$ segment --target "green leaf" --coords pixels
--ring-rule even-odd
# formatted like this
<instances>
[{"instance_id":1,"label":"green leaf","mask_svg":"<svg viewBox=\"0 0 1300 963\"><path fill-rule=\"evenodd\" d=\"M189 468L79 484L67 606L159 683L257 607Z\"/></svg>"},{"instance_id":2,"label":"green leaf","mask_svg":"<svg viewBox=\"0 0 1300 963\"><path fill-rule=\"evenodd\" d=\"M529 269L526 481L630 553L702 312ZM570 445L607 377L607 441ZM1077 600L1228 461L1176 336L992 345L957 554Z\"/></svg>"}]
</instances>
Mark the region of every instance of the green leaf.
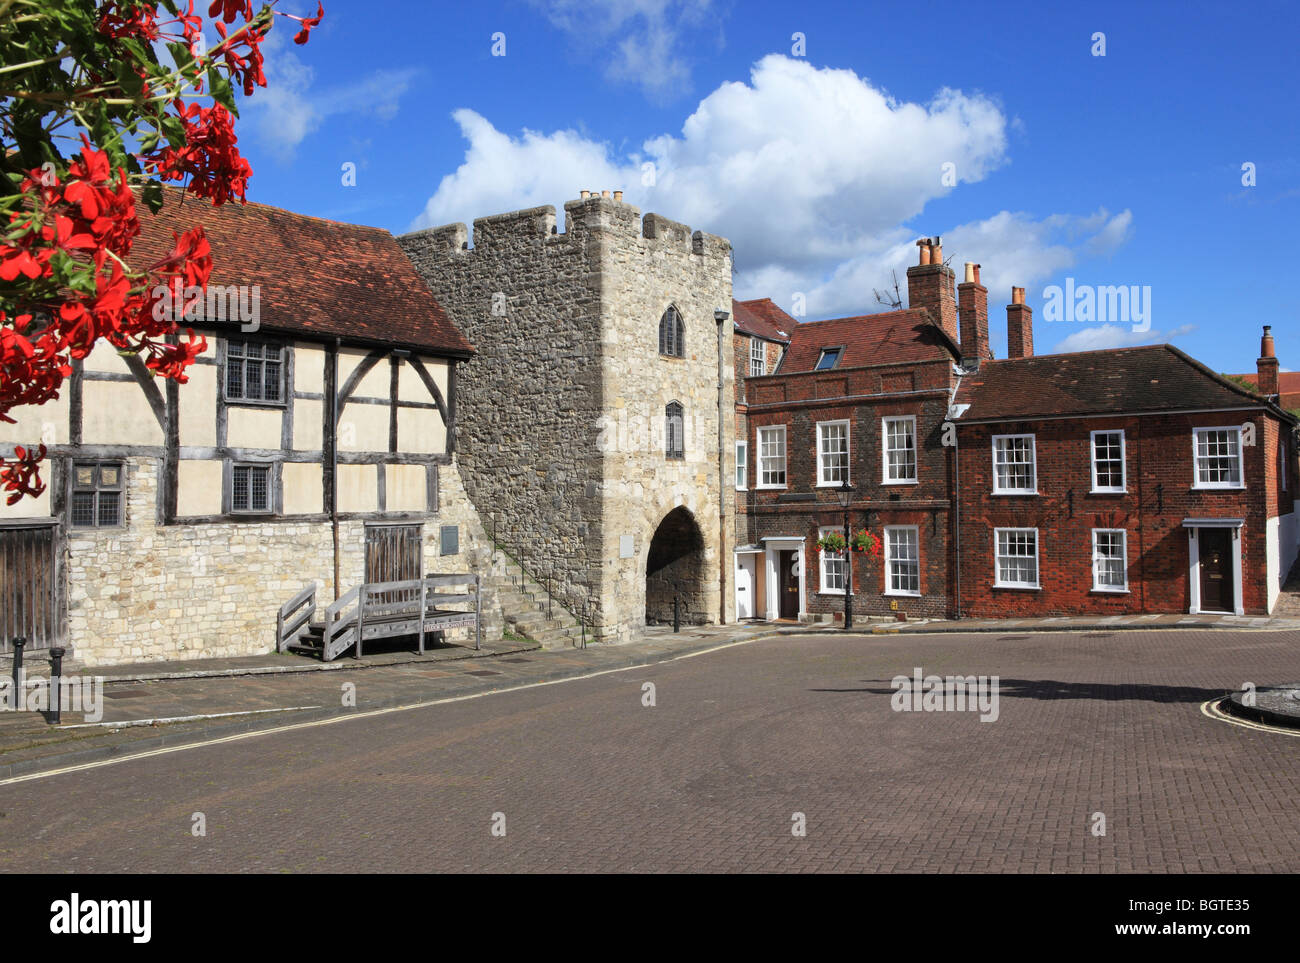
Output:
<instances>
[{"instance_id":1,"label":"green leaf","mask_svg":"<svg viewBox=\"0 0 1300 963\"><path fill-rule=\"evenodd\" d=\"M161 182L155 179L145 183L141 191L141 197L152 213L156 214L163 204L163 192Z\"/></svg>"},{"instance_id":2,"label":"green leaf","mask_svg":"<svg viewBox=\"0 0 1300 963\"><path fill-rule=\"evenodd\" d=\"M227 77L215 67L210 67L207 72L209 92L215 102L220 104L237 117L238 111L233 93L233 89Z\"/></svg>"}]
</instances>

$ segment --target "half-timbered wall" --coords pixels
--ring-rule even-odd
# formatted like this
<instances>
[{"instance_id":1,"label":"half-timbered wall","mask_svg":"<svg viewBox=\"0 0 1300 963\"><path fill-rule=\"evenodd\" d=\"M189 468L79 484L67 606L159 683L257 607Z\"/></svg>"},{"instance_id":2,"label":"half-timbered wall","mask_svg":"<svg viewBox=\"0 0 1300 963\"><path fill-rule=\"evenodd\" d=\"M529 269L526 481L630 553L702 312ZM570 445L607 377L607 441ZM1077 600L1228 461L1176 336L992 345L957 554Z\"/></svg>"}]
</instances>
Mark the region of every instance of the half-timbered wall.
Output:
<instances>
[{"instance_id":1,"label":"half-timbered wall","mask_svg":"<svg viewBox=\"0 0 1300 963\"><path fill-rule=\"evenodd\" d=\"M60 559L66 570L66 640L87 665L170 658L227 657L268 651L272 647L277 607L309 581L318 582L322 604L334 598L335 545L331 517L337 499L339 585L344 591L364 578L366 525L380 523L409 524L422 528L426 572L485 571L490 564L491 546L461 483L454 456L455 361L397 351L235 334L235 339L282 346L282 389L274 401L227 398L228 332L209 333L207 347L181 386L152 377L139 362L101 344L70 378L60 398L42 407L17 411L17 425L0 425L0 451L44 442L50 449L46 494L0 509L0 527L54 520ZM69 511L77 465L121 465L121 501L116 525L74 526ZM270 488L266 511L239 506L235 476L240 465L266 469ZM488 637L501 634L500 612L489 594L484 607ZM441 527L456 527L457 554L441 555Z\"/></svg>"}]
</instances>

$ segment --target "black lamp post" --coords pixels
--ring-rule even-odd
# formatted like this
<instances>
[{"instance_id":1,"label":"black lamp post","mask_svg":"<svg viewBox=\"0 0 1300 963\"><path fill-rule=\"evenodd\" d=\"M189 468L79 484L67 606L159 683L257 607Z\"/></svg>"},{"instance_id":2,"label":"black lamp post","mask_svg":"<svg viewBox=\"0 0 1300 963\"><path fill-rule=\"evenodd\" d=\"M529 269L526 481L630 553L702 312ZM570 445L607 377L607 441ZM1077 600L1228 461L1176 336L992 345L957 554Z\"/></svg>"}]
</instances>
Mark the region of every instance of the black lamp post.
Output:
<instances>
[{"instance_id":1,"label":"black lamp post","mask_svg":"<svg viewBox=\"0 0 1300 963\"><path fill-rule=\"evenodd\" d=\"M854 489L848 481L847 471L840 487L835 491L841 507L844 511L844 523L845 545L844 551L845 573L845 600L844 629L852 629L851 591L852 587L851 540L849 506L855 493Z\"/></svg>"}]
</instances>

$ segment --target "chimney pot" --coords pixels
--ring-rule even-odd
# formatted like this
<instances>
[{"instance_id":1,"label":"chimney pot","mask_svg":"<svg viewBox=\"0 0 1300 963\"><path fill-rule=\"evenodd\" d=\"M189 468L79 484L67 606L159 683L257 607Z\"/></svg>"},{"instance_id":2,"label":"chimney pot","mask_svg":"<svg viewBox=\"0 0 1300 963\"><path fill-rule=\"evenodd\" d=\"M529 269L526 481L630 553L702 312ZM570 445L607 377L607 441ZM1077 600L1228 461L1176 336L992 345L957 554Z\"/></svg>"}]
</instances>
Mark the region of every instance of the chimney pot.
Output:
<instances>
[{"instance_id":1,"label":"chimney pot","mask_svg":"<svg viewBox=\"0 0 1300 963\"><path fill-rule=\"evenodd\" d=\"M623 190L615 190L613 193L614 199L615 201L622 202L623 196Z\"/></svg>"},{"instance_id":2,"label":"chimney pot","mask_svg":"<svg viewBox=\"0 0 1300 963\"><path fill-rule=\"evenodd\" d=\"M965 262L965 281L958 286L958 312L960 324L960 343L962 366L968 369L978 369L979 365L990 357L988 325L988 291L979 281L979 265L969 262Z\"/></svg>"},{"instance_id":3,"label":"chimney pot","mask_svg":"<svg viewBox=\"0 0 1300 963\"><path fill-rule=\"evenodd\" d=\"M1271 333L1271 326L1265 324L1261 338L1261 355L1257 360L1257 378L1259 393L1268 396L1274 396L1279 394L1280 388L1280 364L1275 355L1274 339Z\"/></svg>"},{"instance_id":4,"label":"chimney pot","mask_svg":"<svg viewBox=\"0 0 1300 963\"><path fill-rule=\"evenodd\" d=\"M610 197L610 191L607 189L601 191L601 197L606 199Z\"/></svg>"},{"instance_id":5,"label":"chimney pot","mask_svg":"<svg viewBox=\"0 0 1300 963\"><path fill-rule=\"evenodd\" d=\"M1024 358L1033 356L1032 309L1024 303L1024 287L1012 287L1012 303L1007 306L1007 324L1008 358Z\"/></svg>"},{"instance_id":6,"label":"chimney pot","mask_svg":"<svg viewBox=\"0 0 1300 963\"><path fill-rule=\"evenodd\" d=\"M908 291L908 305L910 309L927 311L932 321L941 327L955 344L959 339L958 312L953 283L955 279L952 269L942 264L941 249L935 246L941 242L939 237L922 238L915 243L920 249L919 263L907 269Z\"/></svg>"},{"instance_id":7,"label":"chimney pot","mask_svg":"<svg viewBox=\"0 0 1300 963\"><path fill-rule=\"evenodd\" d=\"M580 199L584 200L588 198L589 194L589 191L585 189L580 190Z\"/></svg>"}]
</instances>

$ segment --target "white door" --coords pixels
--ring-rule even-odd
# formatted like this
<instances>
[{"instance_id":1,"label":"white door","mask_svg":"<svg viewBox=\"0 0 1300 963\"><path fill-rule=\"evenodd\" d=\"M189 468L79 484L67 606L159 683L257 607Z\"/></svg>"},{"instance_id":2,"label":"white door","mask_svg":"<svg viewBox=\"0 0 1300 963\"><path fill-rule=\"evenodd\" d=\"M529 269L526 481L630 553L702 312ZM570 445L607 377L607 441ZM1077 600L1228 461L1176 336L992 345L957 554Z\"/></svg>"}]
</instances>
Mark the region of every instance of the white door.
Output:
<instances>
[{"instance_id":1,"label":"white door","mask_svg":"<svg viewBox=\"0 0 1300 963\"><path fill-rule=\"evenodd\" d=\"M751 554L737 555L735 587L736 599L736 616L737 620L754 618L755 608L754 590L755 582L755 555Z\"/></svg>"}]
</instances>

